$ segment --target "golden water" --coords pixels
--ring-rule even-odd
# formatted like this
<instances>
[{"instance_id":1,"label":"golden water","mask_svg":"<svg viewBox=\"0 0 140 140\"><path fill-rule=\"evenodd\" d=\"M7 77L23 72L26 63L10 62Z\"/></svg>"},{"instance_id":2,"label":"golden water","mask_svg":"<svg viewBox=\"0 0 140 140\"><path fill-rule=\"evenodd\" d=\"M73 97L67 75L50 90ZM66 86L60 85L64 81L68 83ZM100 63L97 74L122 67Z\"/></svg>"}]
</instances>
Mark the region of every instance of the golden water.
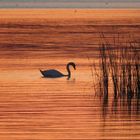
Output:
<instances>
[{"instance_id":1,"label":"golden water","mask_svg":"<svg viewBox=\"0 0 140 140\"><path fill-rule=\"evenodd\" d=\"M107 40L114 42L113 37L115 37L116 41L125 43L131 39L136 42L138 42L140 38L139 34L140 26L137 19L137 25L135 25L130 17L125 22L119 19L116 23L108 24L110 21L106 20L107 25L98 20L96 21L90 19L86 19L79 18L78 20L72 19L43 19L29 18L23 19L23 17L13 18L3 18L0 22L0 140L46 140L87 139L96 139L94 140L103 139L109 140L116 139L125 140L127 139L132 140L132 139L136 140L140 139L140 127L139 104L139 100L134 100L130 101L126 100L122 101L113 99L113 97L110 93L108 100L101 99L95 95L92 82L92 75L90 65L98 56L97 49L101 42L100 33L103 32ZM72 70L72 76L69 81L65 78L51 79L42 78L39 69L57 69L65 73L66 73L65 65L70 61L77 63L77 71ZM121 37L118 41L117 39L118 33ZM124 22L123 25L118 23ZM86 58L89 57L90 61Z\"/></svg>"}]
</instances>

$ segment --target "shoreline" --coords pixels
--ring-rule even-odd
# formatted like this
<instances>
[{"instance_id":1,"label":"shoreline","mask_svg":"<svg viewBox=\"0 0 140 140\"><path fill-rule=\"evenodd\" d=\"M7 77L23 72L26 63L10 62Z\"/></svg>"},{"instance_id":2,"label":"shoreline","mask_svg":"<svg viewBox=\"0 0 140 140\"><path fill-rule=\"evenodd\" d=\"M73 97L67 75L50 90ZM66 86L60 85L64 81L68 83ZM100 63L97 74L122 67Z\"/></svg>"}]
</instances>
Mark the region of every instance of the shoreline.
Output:
<instances>
[{"instance_id":1,"label":"shoreline","mask_svg":"<svg viewBox=\"0 0 140 140\"><path fill-rule=\"evenodd\" d=\"M19 8L21 9L0 9L0 17L1 23L4 21L16 21L18 20L23 22L24 21L26 22L31 20L34 21L42 22L51 21L55 21L61 24L61 22L67 22L69 21L73 23L84 22L89 22L96 25L99 24L114 24L127 25L125 24L132 25L140 25L140 9L23 9Z\"/></svg>"}]
</instances>

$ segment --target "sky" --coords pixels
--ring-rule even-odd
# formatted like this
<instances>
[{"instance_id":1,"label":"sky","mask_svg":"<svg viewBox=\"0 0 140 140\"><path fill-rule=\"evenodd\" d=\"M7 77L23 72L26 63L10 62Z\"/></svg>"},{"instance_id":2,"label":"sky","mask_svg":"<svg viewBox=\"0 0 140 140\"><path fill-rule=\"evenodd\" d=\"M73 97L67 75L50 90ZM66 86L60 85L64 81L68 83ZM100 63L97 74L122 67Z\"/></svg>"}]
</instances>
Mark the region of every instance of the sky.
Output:
<instances>
[{"instance_id":1,"label":"sky","mask_svg":"<svg viewBox=\"0 0 140 140\"><path fill-rule=\"evenodd\" d=\"M0 8L140 8L140 0L0 0Z\"/></svg>"}]
</instances>

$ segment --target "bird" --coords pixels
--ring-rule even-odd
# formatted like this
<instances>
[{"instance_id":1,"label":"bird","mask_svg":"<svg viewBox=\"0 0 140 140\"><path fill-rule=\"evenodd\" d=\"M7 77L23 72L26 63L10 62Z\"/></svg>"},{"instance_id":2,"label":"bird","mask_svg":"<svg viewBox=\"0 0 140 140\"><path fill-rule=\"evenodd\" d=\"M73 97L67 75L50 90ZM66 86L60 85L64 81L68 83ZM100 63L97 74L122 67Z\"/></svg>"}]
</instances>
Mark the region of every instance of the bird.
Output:
<instances>
[{"instance_id":1,"label":"bird","mask_svg":"<svg viewBox=\"0 0 140 140\"><path fill-rule=\"evenodd\" d=\"M66 66L66 67L68 74L66 74L66 75L62 73L57 70L53 69L46 70L42 71L44 70L40 70L41 74L46 78L57 78L64 77L68 77L69 80L71 76L70 66L71 66L75 69L73 70L76 70L76 64L73 62L69 62Z\"/></svg>"}]
</instances>

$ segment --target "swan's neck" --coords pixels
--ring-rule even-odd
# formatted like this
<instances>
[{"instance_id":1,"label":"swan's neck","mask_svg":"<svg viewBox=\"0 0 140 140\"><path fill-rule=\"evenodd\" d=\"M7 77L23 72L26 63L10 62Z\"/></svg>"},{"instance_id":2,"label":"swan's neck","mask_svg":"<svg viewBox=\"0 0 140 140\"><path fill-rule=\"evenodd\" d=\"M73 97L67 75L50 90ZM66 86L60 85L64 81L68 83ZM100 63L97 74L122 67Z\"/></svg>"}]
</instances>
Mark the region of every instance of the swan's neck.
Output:
<instances>
[{"instance_id":1,"label":"swan's neck","mask_svg":"<svg viewBox=\"0 0 140 140\"><path fill-rule=\"evenodd\" d=\"M68 77L69 79L71 76L70 65L67 65Z\"/></svg>"}]
</instances>

